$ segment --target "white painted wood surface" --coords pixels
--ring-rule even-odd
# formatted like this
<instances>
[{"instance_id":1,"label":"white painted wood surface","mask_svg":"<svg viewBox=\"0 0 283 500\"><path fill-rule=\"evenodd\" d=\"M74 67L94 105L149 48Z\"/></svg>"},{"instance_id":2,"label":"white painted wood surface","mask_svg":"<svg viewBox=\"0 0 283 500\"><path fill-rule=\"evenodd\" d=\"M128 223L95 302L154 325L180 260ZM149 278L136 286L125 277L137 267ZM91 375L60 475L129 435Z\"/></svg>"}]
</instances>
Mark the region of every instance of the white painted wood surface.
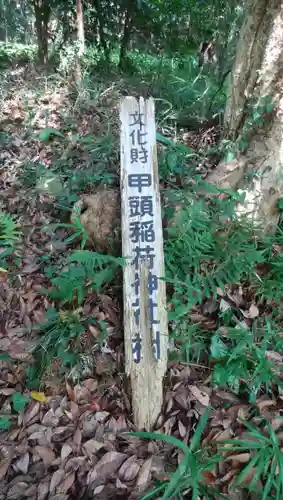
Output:
<instances>
[{"instance_id":1,"label":"white painted wood surface","mask_svg":"<svg viewBox=\"0 0 283 500\"><path fill-rule=\"evenodd\" d=\"M133 414L135 423L139 429L151 430L160 412L163 401L163 378L167 368L168 335L165 282L159 279L164 276L163 238L157 157L154 103L153 99L145 100L141 97L139 101L132 97L126 97L120 107L121 131L121 192L122 214L122 240L123 256L128 260L124 270L124 328L126 372L131 381Z\"/></svg>"}]
</instances>

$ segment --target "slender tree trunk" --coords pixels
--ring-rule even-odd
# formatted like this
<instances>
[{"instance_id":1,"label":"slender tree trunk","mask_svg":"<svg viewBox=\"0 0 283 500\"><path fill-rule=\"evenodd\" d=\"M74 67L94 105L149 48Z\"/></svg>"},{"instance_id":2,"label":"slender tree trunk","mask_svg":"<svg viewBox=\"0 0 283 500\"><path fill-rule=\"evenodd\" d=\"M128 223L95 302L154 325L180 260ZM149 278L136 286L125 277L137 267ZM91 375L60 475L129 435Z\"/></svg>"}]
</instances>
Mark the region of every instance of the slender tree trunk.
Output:
<instances>
[{"instance_id":1,"label":"slender tree trunk","mask_svg":"<svg viewBox=\"0 0 283 500\"><path fill-rule=\"evenodd\" d=\"M97 22L97 35L98 45L101 50L101 46L102 47L106 60L109 60L110 54L110 48L108 44L107 43L105 35L103 30L104 22L104 18L101 12L102 7L99 0L94 0L95 10L96 8Z\"/></svg>"},{"instance_id":2,"label":"slender tree trunk","mask_svg":"<svg viewBox=\"0 0 283 500\"><path fill-rule=\"evenodd\" d=\"M2 26L0 28L0 41L4 41L5 43L6 39L6 28Z\"/></svg>"},{"instance_id":3,"label":"slender tree trunk","mask_svg":"<svg viewBox=\"0 0 283 500\"><path fill-rule=\"evenodd\" d=\"M99 23L99 44L102 46L105 57L108 62L110 55L110 51L108 46L106 40L103 29L103 26L101 20L100 18Z\"/></svg>"},{"instance_id":4,"label":"slender tree trunk","mask_svg":"<svg viewBox=\"0 0 283 500\"><path fill-rule=\"evenodd\" d=\"M79 58L83 56L85 48L84 24L83 12L82 5L82 0L76 0L77 23L77 39L79 43L79 47L78 56Z\"/></svg>"},{"instance_id":5,"label":"slender tree trunk","mask_svg":"<svg viewBox=\"0 0 283 500\"><path fill-rule=\"evenodd\" d=\"M246 16L240 34L230 85L225 113L226 137L243 144L242 151L246 157L246 174L254 179L248 186L246 190L246 202L242 210L250 215L254 221L262 224L264 231L275 231L279 216L278 200L283 197L283 0L248 0L246 7Z\"/></svg>"},{"instance_id":6,"label":"slender tree trunk","mask_svg":"<svg viewBox=\"0 0 283 500\"><path fill-rule=\"evenodd\" d=\"M68 15L67 6L65 7L63 11L63 37L62 44L60 48L67 42L70 36L71 29L70 26L68 18Z\"/></svg>"},{"instance_id":7,"label":"slender tree trunk","mask_svg":"<svg viewBox=\"0 0 283 500\"><path fill-rule=\"evenodd\" d=\"M34 0L35 24L37 34L38 46L38 53L39 61L45 64L48 59L48 25L51 13L51 9L49 0Z\"/></svg>"},{"instance_id":8,"label":"slender tree trunk","mask_svg":"<svg viewBox=\"0 0 283 500\"><path fill-rule=\"evenodd\" d=\"M80 60L84 54L85 46L84 26L84 22L82 4L82 0L76 0L77 27L77 40L79 45L77 57L75 63L75 80L78 86L81 82L82 76Z\"/></svg>"},{"instance_id":9,"label":"slender tree trunk","mask_svg":"<svg viewBox=\"0 0 283 500\"><path fill-rule=\"evenodd\" d=\"M126 12L124 24L123 36L122 37L120 48L119 67L124 70L125 62L125 58L129 43L130 39L133 22L133 19L129 8Z\"/></svg>"}]
</instances>

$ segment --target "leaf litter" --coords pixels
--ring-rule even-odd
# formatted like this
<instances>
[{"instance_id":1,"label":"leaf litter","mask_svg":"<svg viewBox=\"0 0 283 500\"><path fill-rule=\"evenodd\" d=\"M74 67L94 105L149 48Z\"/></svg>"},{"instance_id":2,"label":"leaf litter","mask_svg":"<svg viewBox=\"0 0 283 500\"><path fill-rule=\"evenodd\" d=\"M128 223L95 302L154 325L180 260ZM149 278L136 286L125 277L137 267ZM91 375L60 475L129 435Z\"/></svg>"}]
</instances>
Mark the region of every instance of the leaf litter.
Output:
<instances>
[{"instance_id":1,"label":"leaf litter","mask_svg":"<svg viewBox=\"0 0 283 500\"><path fill-rule=\"evenodd\" d=\"M47 172L53 162L69 158L74 169L81 171L88 168L89 152L73 139L68 144L61 120L63 110L70 111L66 89L47 93L41 100L32 122L34 133L31 138L26 135L27 114L22 97L26 90L25 86L5 100L2 112L2 126L10 139L0 154L1 209L17 216L22 232L21 240L15 244L15 256L9 273L4 269L0 285L0 350L8 359L0 359L0 416L1 432L0 455L0 499L33 499L139 498L159 482L168 482L172 472L183 461L183 454L166 441L148 441L129 434L135 430L131 417L130 399L123 373L122 316L119 301L111 289L102 293L87 295L80 312L82 322L93 316L97 322L86 327L80 353L86 357L91 353L91 369L85 369L86 374L81 381L73 374L60 374L60 359L55 360L48 371L44 373L38 391L27 387L27 370L35 361L35 347L40 339L38 331L55 301L40 292L51 285L45 273L46 250L51 248L49 261L56 266L68 248L62 243L66 232L62 230L62 238L50 243L50 236L42 228L57 222L54 210L54 196L41 189L25 185L19 173L25 170L25 165L41 165ZM189 446L199 421L207 408L212 409L199 445L204 453L213 450L223 458L203 474L203 481L232 498L235 478L254 457L247 443L241 451L233 449L233 442L244 438L255 444L260 437L249 435L244 422L249 422L255 429L262 428L263 435L267 440L269 423L276 434L279 444L283 448L282 395L260 395L251 403L228 387L215 387L211 377L211 368L199 362L186 364L174 361L169 364L165 389L164 406L154 430L161 435L174 437ZM261 305L244 283L218 289L218 295L194 306L189 314L189 321L212 335L217 334L223 344L222 352L230 341L228 332L218 328L219 315L234 313L244 329L262 317ZM99 132L105 126L99 113L93 118L94 108L88 115L74 114L78 133ZM269 349L265 354L275 373L282 365L282 353ZM243 477L240 487L250 485L256 469L251 468ZM116 111L105 109L106 116L113 114L113 126L118 123ZM103 322L105 338L98 343ZM36 105L30 91L29 99ZM237 498L243 498L241 488Z\"/></svg>"}]
</instances>

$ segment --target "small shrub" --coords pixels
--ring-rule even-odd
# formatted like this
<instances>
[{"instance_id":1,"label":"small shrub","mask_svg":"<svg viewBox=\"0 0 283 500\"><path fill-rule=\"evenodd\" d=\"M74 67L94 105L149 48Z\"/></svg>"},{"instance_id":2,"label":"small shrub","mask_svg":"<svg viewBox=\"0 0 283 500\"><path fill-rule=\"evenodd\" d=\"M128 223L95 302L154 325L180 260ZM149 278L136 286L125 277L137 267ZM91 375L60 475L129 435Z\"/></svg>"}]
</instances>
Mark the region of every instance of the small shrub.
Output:
<instances>
[{"instance_id":1,"label":"small shrub","mask_svg":"<svg viewBox=\"0 0 283 500\"><path fill-rule=\"evenodd\" d=\"M80 305L90 291L100 291L105 284L109 284L116 274L119 267L123 265L123 259L100 254L95 252L85 250L81 250L73 253L67 258L63 269L58 270L51 278L52 288L44 293L48 294L52 299L60 302Z\"/></svg>"},{"instance_id":2,"label":"small shrub","mask_svg":"<svg viewBox=\"0 0 283 500\"><path fill-rule=\"evenodd\" d=\"M0 67L4 68L13 65L20 65L29 63L34 61L36 57L37 49L35 45L27 45L16 43L6 43L0 42Z\"/></svg>"},{"instance_id":3,"label":"small shrub","mask_svg":"<svg viewBox=\"0 0 283 500\"><path fill-rule=\"evenodd\" d=\"M20 236L20 232L19 228L17 224L12 216L4 212L0 212L0 252L1 250L0 257L0 267L6 267L7 263L6 258L12 255L14 248L15 242L19 240Z\"/></svg>"}]
</instances>

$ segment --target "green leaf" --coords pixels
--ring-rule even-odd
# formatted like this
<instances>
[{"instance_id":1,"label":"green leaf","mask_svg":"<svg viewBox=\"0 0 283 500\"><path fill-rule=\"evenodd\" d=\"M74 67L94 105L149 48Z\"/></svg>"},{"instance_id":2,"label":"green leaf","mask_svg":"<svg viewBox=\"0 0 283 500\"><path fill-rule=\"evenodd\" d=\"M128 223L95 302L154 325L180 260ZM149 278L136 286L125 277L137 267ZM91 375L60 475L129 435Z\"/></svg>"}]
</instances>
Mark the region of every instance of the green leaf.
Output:
<instances>
[{"instance_id":1,"label":"green leaf","mask_svg":"<svg viewBox=\"0 0 283 500\"><path fill-rule=\"evenodd\" d=\"M167 146L175 146L175 144L173 140L169 138L165 137L161 134L157 132L156 135L156 140L161 143Z\"/></svg>"},{"instance_id":2,"label":"green leaf","mask_svg":"<svg viewBox=\"0 0 283 500\"><path fill-rule=\"evenodd\" d=\"M189 455L190 454L186 453L182 461L177 469L172 476L168 485L162 497L162 500L169 500L172 498L173 494L177 492L178 490L178 485L179 485L183 475L184 475L188 468Z\"/></svg>"},{"instance_id":3,"label":"green leaf","mask_svg":"<svg viewBox=\"0 0 283 500\"><path fill-rule=\"evenodd\" d=\"M257 442L252 441L248 439L247 440L243 439L236 439L234 440L230 439L231 440L227 439L228 440L219 441L220 444L231 445L230 447L229 445L229 451L244 451L254 449L254 450L258 449L262 449L263 443ZM223 447L219 447L220 452L221 451L227 451L227 448Z\"/></svg>"},{"instance_id":4,"label":"green leaf","mask_svg":"<svg viewBox=\"0 0 283 500\"><path fill-rule=\"evenodd\" d=\"M205 412L203 413L192 438L190 444L189 448L190 452L194 451L200 443L201 437L207 423L211 409L210 407L207 407Z\"/></svg>"},{"instance_id":5,"label":"green leaf","mask_svg":"<svg viewBox=\"0 0 283 500\"><path fill-rule=\"evenodd\" d=\"M278 461L274 460L270 471L268 477L267 481L266 481L263 493L262 500L267 500L269 493L272 487L272 482L274 481L275 477L276 470L277 466L277 462Z\"/></svg>"},{"instance_id":6,"label":"green leaf","mask_svg":"<svg viewBox=\"0 0 283 500\"><path fill-rule=\"evenodd\" d=\"M9 354L5 353L1 353L0 356L0 361L8 361L12 359Z\"/></svg>"},{"instance_id":7,"label":"green leaf","mask_svg":"<svg viewBox=\"0 0 283 500\"><path fill-rule=\"evenodd\" d=\"M274 103L270 103L266 105L266 112L268 113L274 110L275 109L275 105Z\"/></svg>"},{"instance_id":8,"label":"green leaf","mask_svg":"<svg viewBox=\"0 0 283 500\"><path fill-rule=\"evenodd\" d=\"M81 236L81 233L80 232L76 232L67 237L64 241L65 244L69 244L70 243Z\"/></svg>"},{"instance_id":9,"label":"green leaf","mask_svg":"<svg viewBox=\"0 0 283 500\"><path fill-rule=\"evenodd\" d=\"M161 134L157 132L156 135L156 140L162 144L166 146L170 146L176 150L176 148L180 152L184 154L190 154L193 156L197 156L191 149L183 144L174 143L176 142L170 138L166 137Z\"/></svg>"},{"instance_id":10,"label":"green leaf","mask_svg":"<svg viewBox=\"0 0 283 500\"><path fill-rule=\"evenodd\" d=\"M226 162L230 162L234 160L235 160L236 156L234 152L230 151L229 151L226 156L225 160Z\"/></svg>"},{"instance_id":11,"label":"green leaf","mask_svg":"<svg viewBox=\"0 0 283 500\"><path fill-rule=\"evenodd\" d=\"M183 442L173 436L166 435L164 434L160 434L153 432L132 432L134 433L129 433L129 435L136 436L138 437L147 439L165 441L170 444L181 449L186 453L188 453L189 449L187 445Z\"/></svg>"},{"instance_id":12,"label":"green leaf","mask_svg":"<svg viewBox=\"0 0 283 500\"><path fill-rule=\"evenodd\" d=\"M39 140L44 142L49 140L52 136L56 136L59 137L64 138L64 135L59 131L55 129L49 128L47 128L42 131L41 132L38 137Z\"/></svg>"},{"instance_id":13,"label":"green leaf","mask_svg":"<svg viewBox=\"0 0 283 500\"><path fill-rule=\"evenodd\" d=\"M210 351L211 349L211 354L213 358L217 359L225 357L228 353L228 348L225 343L221 340L217 334L214 334L211 341Z\"/></svg>"},{"instance_id":14,"label":"green leaf","mask_svg":"<svg viewBox=\"0 0 283 500\"><path fill-rule=\"evenodd\" d=\"M253 457L247 465L239 474L236 479L236 485L241 485L241 484L248 476L250 472L256 465L260 458L261 457L257 454L253 456Z\"/></svg>"},{"instance_id":15,"label":"green leaf","mask_svg":"<svg viewBox=\"0 0 283 500\"><path fill-rule=\"evenodd\" d=\"M5 415L0 418L0 430L8 430L12 422L9 416Z\"/></svg>"},{"instance_id":16,"label":"green leaf","mask_svg":"<svg viewBox=\"0 0 283 500\"><path fill-rule=\"evenodd\" d=\"M16 411L19 413L24 410L25 406L27 405L31 398L19 392L17 392L12 395L12 401L15 412Z\"/></svg>"},{"instance_id":17,"label":"green leaf","mask_svg":"<svg viewBox=\"0 0 283 500\"><path fill-rule=\"evenodd\" d=\"M161 491L165 489L166 483L162 483L162 484L158 486L149 492L144 495L141 499L142 500L147 500L156 499L158 493L163 492Z\"/></svg>"},{"instance_id":18,"label":"green leaf","mask_svg":"<svg viewBox=\"0 0 283 500\"><path fill-rule=\"evenodd\" d=\"M173 151L169 153L167 157L167 162L169 169L173 171L176 167L178 163L179 159L179 155L175 152Z\"/></svg>"}]
</instances>

